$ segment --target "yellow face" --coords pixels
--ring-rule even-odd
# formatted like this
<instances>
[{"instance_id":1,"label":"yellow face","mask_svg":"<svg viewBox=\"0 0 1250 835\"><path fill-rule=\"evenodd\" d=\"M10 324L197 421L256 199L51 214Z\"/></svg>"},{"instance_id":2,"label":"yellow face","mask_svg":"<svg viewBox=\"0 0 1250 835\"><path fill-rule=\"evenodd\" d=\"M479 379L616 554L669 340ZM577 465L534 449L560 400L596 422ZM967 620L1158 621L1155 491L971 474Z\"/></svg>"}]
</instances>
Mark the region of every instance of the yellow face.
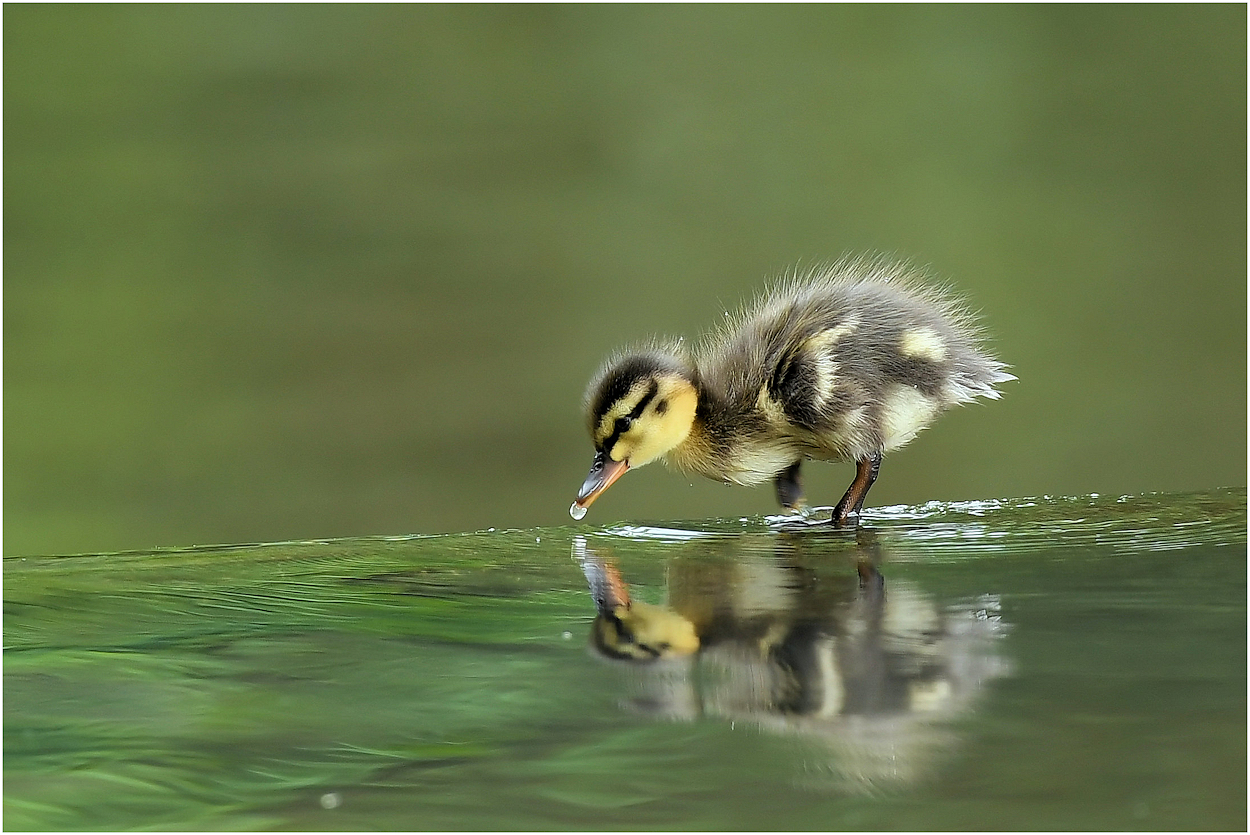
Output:
<instances>
[{"instance_id":1,"label":"yellow face","mask_svg":"<svg viewBox=\"0 0 1250 835\"><path fill-rule=\"evenodd\" d=\"M689 381L677 375L655 375L638 381L626 394L611 404L592 428L593 442L611 461L627 463L631 467L642 466L665 454L686 440L693 426L697 402L697 393Z\"/></svg>"},{"instance_id":2,"label":"yellow face","mask_svg":"<svg viewBox=\"0 0 1250 835\"><path fill-rule=\"evenodd\" d=\"M611 613L598 615L593 626L592 642L600 650L613 657L638 661L646 661L687 656L699 651L700 641L692 622L671 609L636 601L628 606L616 606Z\"/></svg>"}]
</instances>

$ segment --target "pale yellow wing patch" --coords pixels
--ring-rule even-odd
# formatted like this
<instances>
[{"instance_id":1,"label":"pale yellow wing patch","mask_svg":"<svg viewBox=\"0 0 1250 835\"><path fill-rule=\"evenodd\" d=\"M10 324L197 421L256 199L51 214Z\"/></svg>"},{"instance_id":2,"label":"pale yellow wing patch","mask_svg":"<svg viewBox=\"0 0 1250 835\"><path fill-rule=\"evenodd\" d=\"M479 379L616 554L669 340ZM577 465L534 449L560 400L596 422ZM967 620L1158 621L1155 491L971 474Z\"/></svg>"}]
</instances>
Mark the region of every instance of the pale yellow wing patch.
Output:
<instances>
[{"instance_id":1,"label":"pale yellow wing patch","mask_svg":"<svg viewBox=\"0 0 1250 835\"><path fill-rule=\"evenodd\" d=\"M941 336L932 328L922 326L905 331L901 337L899 347L900 352L903 356L925 359L935 362L939 362L945 359L948 354L947 346Z\"/></svg>"},{"instance_id":2,"label":"pale yellow wing patch","mask_svg":"<svg viewBox=\"0 0 1250 835\"><path fill-rule=\"evenodd\" d=\"M813 407L818 408L823 406L838 387L838 372L839 368L833 348L838 341L856 331L860 324L859 317L853 317L836 326L825 329L809 336L799 344L797 353L812 361L815 374ZM790 423L781 404L770 395L767 384L757 394L756 408L775 426L784 426Z\"/></svg>"},{"instance_id":3,"label":"pale yellow wing patch","mask_svg":"<svg viewBox=\"0 0 1250 835\"><path fill-rule=\"evenodd\" d=\"M838 341L856 331L859 325L859 317L853 317L838 325L821 331L805 339L800 350L809 355L813 361L816 377L815 384L816 396L814 405L820 407L827 401L837 387L838 383L837 373L839 368L833 348Z\"/></svg>"}]
</instances>

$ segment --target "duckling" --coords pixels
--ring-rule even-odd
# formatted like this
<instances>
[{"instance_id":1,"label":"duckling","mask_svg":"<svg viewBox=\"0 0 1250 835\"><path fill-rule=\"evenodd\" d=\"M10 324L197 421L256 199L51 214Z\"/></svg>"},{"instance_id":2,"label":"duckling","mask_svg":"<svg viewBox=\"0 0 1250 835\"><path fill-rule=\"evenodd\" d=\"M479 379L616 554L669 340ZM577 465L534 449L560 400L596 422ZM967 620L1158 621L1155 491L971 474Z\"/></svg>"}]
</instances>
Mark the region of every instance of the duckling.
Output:
<instances>
[{"instance_id":1,"label":"duckling","mask_svg":"<svg viewBox=\"0 0 1250 835\"><path fill-rule=\"evenodd\" d=\"M719 717L759 722L760 727L816 737L844 736L848 729L837 727L841 717L894 717L917 730L927 716L950 715L965 706L986 681L1004 674L1009 667L993 646L1003 629L993 598L981 598L974 606L939 607L931 597L900 579L887 584L876 566L886 552L872 530L858 528L853 549L825 546L808 552L806 536L746 536L690 542L671 552L665 563L662 606L633 601L614 559L579 536L574 538L572 554L588 581L597 612L590 626L589 645L596 656L634 666L630 679L634 708L674 718ZM855 557L856 573L844 572L841 557Z\"/></svg>"},{"instance_id":2,"label":"duckling","mask_svg":"<svg viewBox=\"0 0 1250 835\"><path fill-rule=\"evenodd\" d=\"M659 459L681 470L738 485L753 485L772 479L780 505L790 511L804 506L799 470L804 459L856 462L856 474L830 519L838 527L856 521L880 468L882 455L908 443L946 408L979 397L998 399L997 384L1016 379L981 346L973 318L962 303L930 285L909 265L880 258L848 258L800 277L796 274L766 293L689 355L679 343L655 343L611 357L593 378L584 399L595 453L592 467L569 511L576 520L624 472Z\"/></svg>"}]
</instances>

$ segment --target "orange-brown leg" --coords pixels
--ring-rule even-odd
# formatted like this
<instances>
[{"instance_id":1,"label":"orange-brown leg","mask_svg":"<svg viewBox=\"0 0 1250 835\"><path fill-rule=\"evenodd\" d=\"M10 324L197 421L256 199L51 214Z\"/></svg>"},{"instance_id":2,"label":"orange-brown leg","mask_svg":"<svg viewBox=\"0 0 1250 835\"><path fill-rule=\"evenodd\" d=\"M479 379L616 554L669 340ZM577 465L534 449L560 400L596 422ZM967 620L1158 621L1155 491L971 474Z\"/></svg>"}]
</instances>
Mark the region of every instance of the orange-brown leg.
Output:
<instances>
[{"instance_id":1,"label":"orange-brown leg","mask_svg":"<svg viewBox=\"0 0 1250 835\"><path fill-rule=\"evenodd\" d=\"M867 494L877 477L881 462L881 454L878 452L869 457L856 462L857 469L856 476L833 512L832 521L835 526L841 526L858 517Z\"/></svg>"}]
</instances>

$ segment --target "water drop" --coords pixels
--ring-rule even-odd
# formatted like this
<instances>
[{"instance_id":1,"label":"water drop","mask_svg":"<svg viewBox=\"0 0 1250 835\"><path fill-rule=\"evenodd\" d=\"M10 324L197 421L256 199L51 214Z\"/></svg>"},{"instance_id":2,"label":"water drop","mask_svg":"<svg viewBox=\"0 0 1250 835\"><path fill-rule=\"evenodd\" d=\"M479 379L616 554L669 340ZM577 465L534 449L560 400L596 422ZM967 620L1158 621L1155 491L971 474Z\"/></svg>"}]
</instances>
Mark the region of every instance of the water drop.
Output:
<instances>
[{"instance_id":1,"label":"water drop","mask_svg":"<svg viewBox=\"0 0 1250 835\"><path fill-rule=\"evenodd\" d=\"M336 808L341 804L341 795L335 792L331 792L322 795L320 799L320 804L323 808L328 810Z\"/></svg>"},{"instance_id":2,"label":"water drop","mask_svg":"<svg viewBox=\"0 0 1250 835\"><path fill-rule=\"evenodd\" d=\"M587 508L579 505L575 501L571 506L569 510L571 517L575 520L580 520L587 514Z\"/></svg>"}]
</instances>

